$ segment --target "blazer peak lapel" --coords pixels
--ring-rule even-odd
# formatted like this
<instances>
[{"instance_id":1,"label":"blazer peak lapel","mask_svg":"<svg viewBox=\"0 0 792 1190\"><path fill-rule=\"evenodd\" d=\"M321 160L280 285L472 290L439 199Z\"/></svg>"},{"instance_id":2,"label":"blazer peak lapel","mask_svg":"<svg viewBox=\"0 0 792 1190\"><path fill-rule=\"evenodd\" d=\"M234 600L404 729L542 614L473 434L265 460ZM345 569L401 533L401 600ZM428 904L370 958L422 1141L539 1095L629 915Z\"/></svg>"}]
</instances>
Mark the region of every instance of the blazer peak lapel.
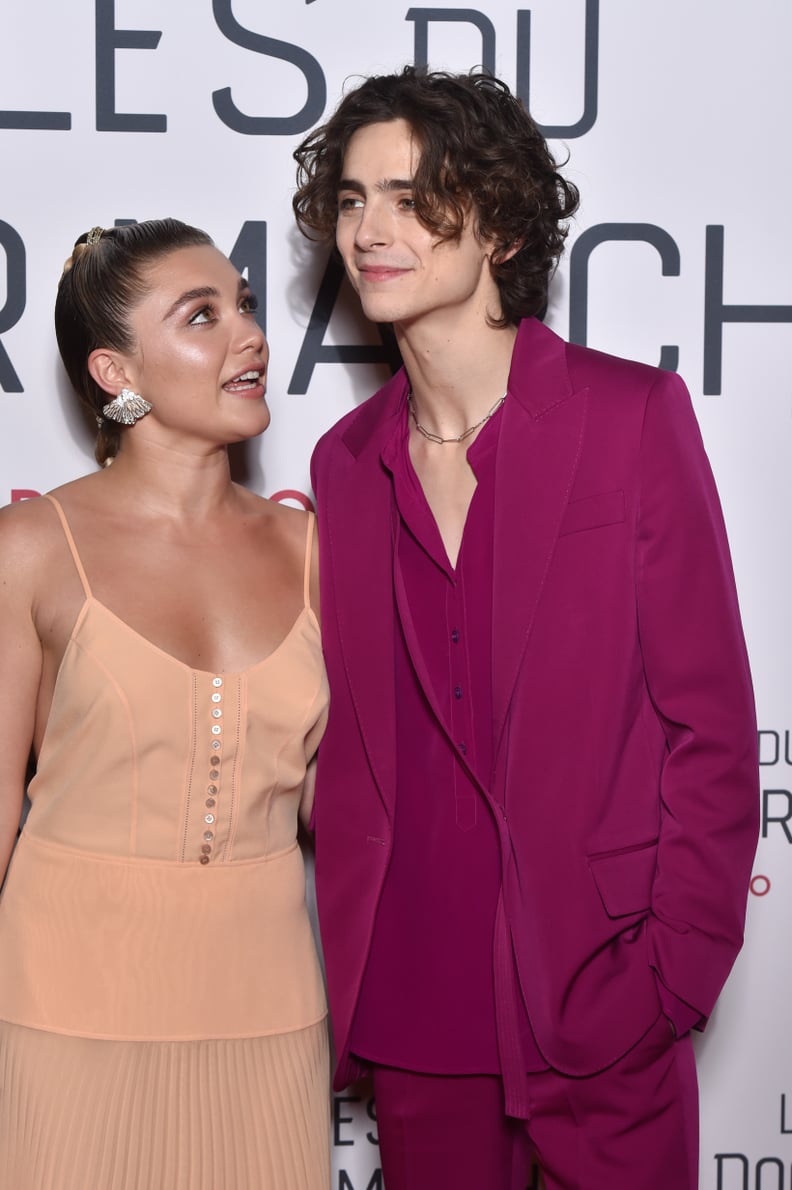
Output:
<instances>
[{"instance_id":1,"label":"blazer peak lapel","mask_svg":"<svg viewBox=\"0 0 792 1190\"><path fill-rule=\"evenodd\" d=\"M391 811L395 784L395 682L394 671L393 506L390 489L381 471L378 451L375 460L370 450L357 459L351 455L339 461L331 483L335 489L326 514L327 548L331 554L334 583L340 593L336 603L336 615L343 663L364 746L385 806Z\"/></svg>"},{"instance_id":2,"label":"blazer peak lapel","mask_svg":"<svg viewBox=\"0 0 792 1190\"><path fill-rule=\"evenodd\" d=\"M587 406L587 390L580 390L547 409L540 417L531 417L518 402L506 403L499 445L495 503L493 590L493 700L494 754L497 758L512 696L579 461Z\"/></svg>"}]
</instances>

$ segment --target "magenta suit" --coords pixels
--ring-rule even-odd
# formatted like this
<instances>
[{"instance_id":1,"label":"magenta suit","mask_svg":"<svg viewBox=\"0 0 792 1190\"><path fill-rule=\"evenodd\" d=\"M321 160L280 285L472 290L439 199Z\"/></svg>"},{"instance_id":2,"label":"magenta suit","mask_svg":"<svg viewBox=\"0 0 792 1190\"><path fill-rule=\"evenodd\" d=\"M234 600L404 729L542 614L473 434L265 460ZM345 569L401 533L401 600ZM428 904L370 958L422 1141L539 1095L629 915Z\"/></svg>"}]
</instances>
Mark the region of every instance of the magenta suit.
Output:
<instances>
[{"instance_id":1,"label":"magenta suit","mask_svg":"<svg viewBox=\"0 0 792 1190\"><path fill-rule=\"evenodd\" d=\"M524 321L516 341L501 429L496 478L493 583L493 776L483 795L499 829L503 891L493 957L497 988L515 979L539 1048L549 1067L566 1074L589 1075L623 1056L665 1011L680 1032L707 1018L741 945L748 882L758 829L756 730L750 677L719 502L685 387L676 375L565 343L536 320ZM315 810L317 895L338 1061L338 1087L359 1073L347 1044L389 857L395 784L392 494L379 456L396 417L404 416L407 382L403 371L320 440L312 464L320 527L323 639L331 689L330 722L320 750ZM509 1112L522 1114L516 1022L504 1022L499 1033Z\"/></svg>"}]
</instances>

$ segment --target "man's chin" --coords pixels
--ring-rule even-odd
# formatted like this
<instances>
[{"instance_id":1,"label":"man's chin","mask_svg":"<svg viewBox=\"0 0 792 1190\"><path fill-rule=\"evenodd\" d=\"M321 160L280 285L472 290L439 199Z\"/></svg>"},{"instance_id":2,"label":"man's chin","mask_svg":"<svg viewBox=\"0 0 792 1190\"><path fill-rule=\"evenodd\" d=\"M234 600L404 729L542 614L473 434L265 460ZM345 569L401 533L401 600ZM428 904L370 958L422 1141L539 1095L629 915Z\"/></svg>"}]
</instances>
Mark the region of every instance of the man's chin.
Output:
<instances>
[{"instance_id":1,"label":"man's chin","mask_svg":"<svg viewBox=\"0 0 792 1190\"><path fill-rule=\"evenodd\" d=\"M376 323L391 323L402 319L404 311L399 309L396 303L380 300L368 300L362 299L361 304L364 315L370 321Z\"/></svg>"}]
</instances>

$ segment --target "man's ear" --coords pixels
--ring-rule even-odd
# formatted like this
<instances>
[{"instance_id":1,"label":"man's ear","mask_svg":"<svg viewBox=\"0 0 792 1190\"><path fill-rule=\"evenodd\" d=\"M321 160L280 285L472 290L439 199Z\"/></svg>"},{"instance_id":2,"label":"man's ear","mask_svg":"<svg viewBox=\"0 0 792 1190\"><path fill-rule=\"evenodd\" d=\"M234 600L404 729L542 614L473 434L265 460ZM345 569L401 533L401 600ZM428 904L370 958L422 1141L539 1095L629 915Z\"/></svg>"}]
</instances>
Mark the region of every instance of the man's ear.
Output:
<instances>
[{"instance_id":1,"label":"man's ear","mask_svg":"<svg viewBox=\"0 0 792 1190\"><path fill-rule=\"evenodd\" d=\"M502 264L510 259L520 251L524 244L524 239L516 239L503 246L494 249L491 256L491 262L495 265Z\"/></svg>"},{"instance_id":2,"label":"man's ear","mask_svg":"<svg viewBox=\"0 0 792 1190\"><path fill-rule=\"evenodd\" d=\"M98 348L89 355L87 364L90 375L100 388L112 396L116 396L125 387L134 388L134 384L130 376L124 357L119 353L110 349Z\"/></svg>"}]
</instances>

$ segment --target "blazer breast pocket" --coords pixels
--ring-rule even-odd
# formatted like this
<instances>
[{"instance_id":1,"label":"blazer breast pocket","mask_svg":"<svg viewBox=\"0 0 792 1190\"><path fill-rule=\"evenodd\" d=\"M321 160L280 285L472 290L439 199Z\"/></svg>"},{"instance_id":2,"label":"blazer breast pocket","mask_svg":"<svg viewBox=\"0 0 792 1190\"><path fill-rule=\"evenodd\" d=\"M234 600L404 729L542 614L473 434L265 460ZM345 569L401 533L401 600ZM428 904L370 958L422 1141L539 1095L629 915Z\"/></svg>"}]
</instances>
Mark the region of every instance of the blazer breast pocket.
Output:
<instances>
[{"instance_id":1,"label":"blazer breast pocket","mask_svg":"<svg viewBox=\"0 0 792 1190\"><path fill-rule=\"evenodd\" d=\"M568 504L560 529L559 537L619 523L625 521L625 504L624 493L621 489L584 497L573 501Z\"/></svg>"}]
</instances>

